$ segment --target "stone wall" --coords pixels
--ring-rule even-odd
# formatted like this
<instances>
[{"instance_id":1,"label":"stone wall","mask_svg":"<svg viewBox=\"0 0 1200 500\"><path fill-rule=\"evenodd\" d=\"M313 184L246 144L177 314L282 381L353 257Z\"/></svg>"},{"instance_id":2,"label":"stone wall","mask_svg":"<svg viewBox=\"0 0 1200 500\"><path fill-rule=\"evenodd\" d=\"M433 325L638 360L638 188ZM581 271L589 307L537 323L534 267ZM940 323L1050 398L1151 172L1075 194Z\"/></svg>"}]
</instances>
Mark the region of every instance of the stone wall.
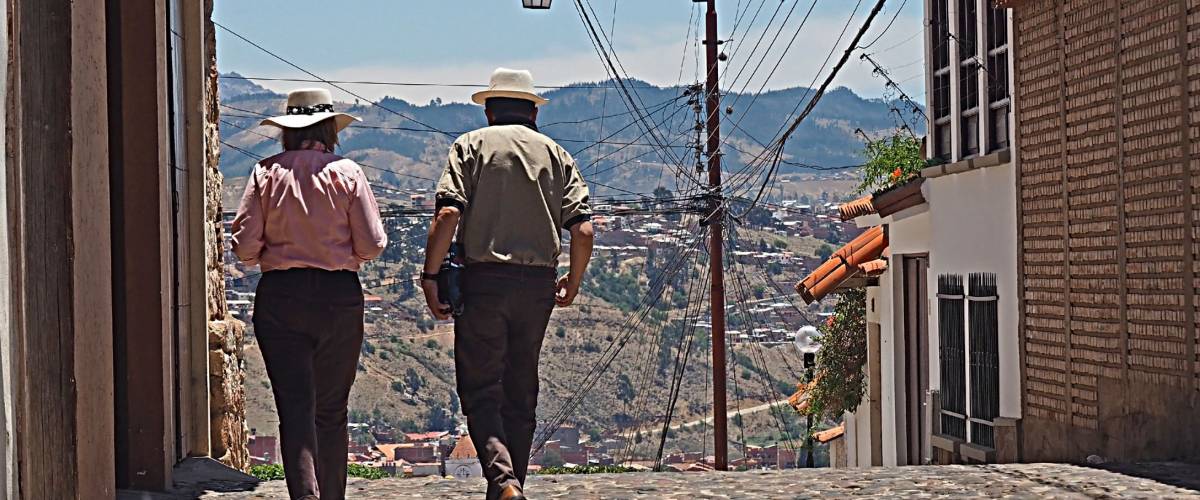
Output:
<instances>
[{"instance_id":1,"label":"stone wall","mask_svg":"<svg viewBox=\"0 0 1200 500\"><path fill-rule=\"evenodd\" d=\"M245 327L243 323L229 316L226 302L223 259L224 245L221 198L222 176L218 168L220 153L218 126L219 121L215 31L211 19L213 0L205 0L205 52L208 58L208 72L205 90L205 184L206 306L208 313L211 436L212 456L228 466L244 471L249 469L248 433L245 421L245 374L242 350Z\"/></svg>"}]
</instances>

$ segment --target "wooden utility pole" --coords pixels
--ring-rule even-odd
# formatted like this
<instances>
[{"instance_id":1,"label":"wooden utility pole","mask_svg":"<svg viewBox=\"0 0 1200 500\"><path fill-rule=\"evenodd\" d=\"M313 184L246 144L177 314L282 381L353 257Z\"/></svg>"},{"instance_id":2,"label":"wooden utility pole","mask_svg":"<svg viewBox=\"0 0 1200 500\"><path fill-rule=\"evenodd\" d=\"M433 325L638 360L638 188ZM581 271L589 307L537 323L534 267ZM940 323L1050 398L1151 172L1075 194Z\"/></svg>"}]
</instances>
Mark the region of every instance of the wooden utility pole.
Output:
<instances>
[{"instance_id":1,"label":"wooden utility pole","mask_svg":"<svg viewBox=\"0 0 1200 500\"><path fill-rule=\"evenodd\" d=\"M723 199L721 195L720 110L720 94L718 82L719 51L721 42L718 38L716 0L707 0L705 47L707 73L706 88L707 96L708 168L710 188L710 232L709 247L711 278L711 312L712 338L714 453L716 470L728 470L728 428L726 402L726 340L725 297L723 271Z\"/></svg>"}]
</instances>

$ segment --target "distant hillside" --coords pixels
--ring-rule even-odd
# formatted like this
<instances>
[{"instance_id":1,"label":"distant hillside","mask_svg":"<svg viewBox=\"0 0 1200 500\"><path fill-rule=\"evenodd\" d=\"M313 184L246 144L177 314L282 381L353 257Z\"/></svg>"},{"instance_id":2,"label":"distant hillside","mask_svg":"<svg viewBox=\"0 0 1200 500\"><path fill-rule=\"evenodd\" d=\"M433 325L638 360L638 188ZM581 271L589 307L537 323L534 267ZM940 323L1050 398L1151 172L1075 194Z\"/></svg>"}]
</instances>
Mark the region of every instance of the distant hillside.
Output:
<instances>
[{"instance_id":1,"label":"distant hillside","mask_svg":"<svg viewBox=\"0 0 1200 500\"><path fill-rule=\"evenodd\" d=\"M646 192L663 183L671 189L674 178L664 162L692 165L695 115L681 87L661 88L633 80L637 99L650 114L658 139L646 134L622 101L618 90L597 88L593 83L546 92L551 102L540 111L541 130L575 154L588 180L632 191ZM378 168L370 172L373 177L395 187L428 187L441 169L447 147L456 134L486 125L480 107L461 103L415 105L399 99L385 98L380 103L390 111L365 103L341 103L338 107L364 119L362 124L343 133L341 150L350 158ZM843 87L828 93L788 143L786 152L790 161L816 165L835 166L858 163L862 143L854 131L860 128L873 136L896 127L890 103L877 99L866 99ZM735 107L723 125L728 144L724 149L726 170L736 171L762 149L759 141L770 142L797 106L811 93L805 88L794 88L755 95L725 95L724 104ZM279 150L277 142L267 138L275 132L268 128L255 128L261 114L279 114L283 107L283 97L247 80L223 77L220 81L223 123L221 127L221 140L264 157ZM221 170L228 178L242 177L254 163L252 159L226 146L222 151ZM672 153L664 156L647 145L661 140ZM436 133L393 112L402 113L449 134ZM807 169L785 165L783 173L800 173ZM592 145L603 137L606 144Z\"/></svg>"}]
</instances>

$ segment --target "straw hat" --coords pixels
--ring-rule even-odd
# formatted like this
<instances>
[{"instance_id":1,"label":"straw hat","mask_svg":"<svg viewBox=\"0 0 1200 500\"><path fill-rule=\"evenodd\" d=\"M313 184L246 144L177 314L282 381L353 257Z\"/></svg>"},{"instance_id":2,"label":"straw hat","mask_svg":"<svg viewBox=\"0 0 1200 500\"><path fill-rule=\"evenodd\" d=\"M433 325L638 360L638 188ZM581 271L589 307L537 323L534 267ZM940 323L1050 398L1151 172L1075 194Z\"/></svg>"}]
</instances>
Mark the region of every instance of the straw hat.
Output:
<instances>
[{"instance_id":1,"label":"straw hat","mask_svg":"<svg viewBox=\"0 0 1200 500\"><path fill-rule=\"evenodd\" d=\"M261 125L270 125L282 128L302 128L312 125L329 118L334 118L337 130L340 131L350 124L361 119L345 113L334 112L332 96L328 90L320 88L307 88L288 92L286 115L267 118L261 121Z\"/></svg>"},{"instance_id":2,"label":"straw hat","mask_svg":"<svg viewBox=\"0 0 1200 500\"><path fill-rule=\"evenodd\" d=\"M492 73L488 89L475 93L472 97L473 102L483 106L488 98L499 97L521 99L531 101L537 106L550 102L536 93L531 72L524 70L516 70L504 68L498 68Z\"/></svg>"}]
</instances>

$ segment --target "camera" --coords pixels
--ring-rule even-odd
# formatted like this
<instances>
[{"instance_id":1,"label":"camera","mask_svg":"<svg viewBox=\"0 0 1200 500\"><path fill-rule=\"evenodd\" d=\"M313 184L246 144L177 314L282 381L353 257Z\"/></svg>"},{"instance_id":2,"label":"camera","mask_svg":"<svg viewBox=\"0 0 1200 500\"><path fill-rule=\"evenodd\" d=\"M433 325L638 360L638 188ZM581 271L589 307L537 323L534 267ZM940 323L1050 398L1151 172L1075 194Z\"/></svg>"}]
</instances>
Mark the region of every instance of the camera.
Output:
<instances>
[{"instance_id":1,"label":"camera","mask_svg":"<svg viewBox=\"0 0 1200 500\"><path fill-rule=\"evenodd\" d=\"M465 305L463 299L462 285L465 268L465 262L463 258L463 250L460 244L456 243L451 246L450 251L441 266L438 275L438 298L441 303L450 305L452 317L458 317L462 315Z\"/></svg>"}]
</instances>

